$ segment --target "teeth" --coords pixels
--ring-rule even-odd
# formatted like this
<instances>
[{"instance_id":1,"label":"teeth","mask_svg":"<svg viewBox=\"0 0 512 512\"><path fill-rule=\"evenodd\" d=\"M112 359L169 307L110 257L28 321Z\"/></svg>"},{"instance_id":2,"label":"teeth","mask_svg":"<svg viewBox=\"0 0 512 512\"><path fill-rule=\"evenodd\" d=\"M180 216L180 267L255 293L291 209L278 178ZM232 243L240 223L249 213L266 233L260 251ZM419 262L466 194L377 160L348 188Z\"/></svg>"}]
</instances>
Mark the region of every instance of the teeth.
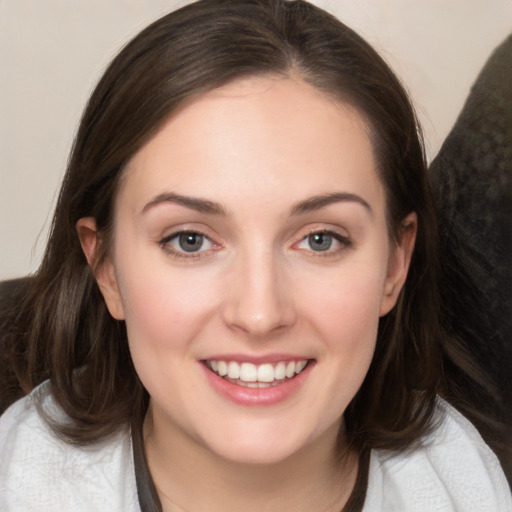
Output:
<instances>
[{"instance_id":1,"label":"teeth","mask_svg":"<svg viewBox=\"0 0 512 512\"><path fill-rule=\"evenodd\" d=\"M286 377L291 378L294 376L295 372L295 362L289 362L286 368Z\"/></svg>"},{"instance_id":2,"label":"teeth","mask_svg":"<svg viewBox=\"0 0 512 512\"><path fill-rule=\"evenodd\" d=\"M285 378L286 376L286 367L285 363L281 362L279 362L274 369L274 378L277 380L281 380Z\"/></svg>"},{"instance_id":3,"label":"teeth","mask_svg":"<svg viewBox=\"0 0 512 512\"><path fill-rule=\"evenodd\" d=\"M228 367L226 362L222 361L218 361L218 368L217 373L222 377L226 376L228 372ZM213 366L212 364L212 368L213 370Z\"/></svg>"},{"instance_id":4,"label":"teeth","mask_svg":"<svg viewBox=\"0 0 512 512\"><path fill-rule=\"evenodd\" d=\"M287 378L290 379L302 372L307 364L307 360L280 362L274 365L269 363L258 365L246 362L240 364L234 361L208 360L207 365L210 369L222 377L227 377L232 380L237 380L242 385L254 388L261 387L259 388L267 387L276 381L281 381Z\"/></svg>"},{"instance_id":5,"label":"teeth","mask_svg":"<svg viewBox=\"0 0 512 512\"><path fill-rule=\"evenodd\" d=\"M271 364L263 364L258 367L257 372L257 378L258 382L263 383L268 383L272 382L275 378L274 374L274 370Z\"/></svg>"},{"instance_id":6,"label":"teeth","mask_svg":"<svg viewBox=\"0 0 512 512\"><path fill-rule=\"evenodd\" d=\"M254 364L248 363L242 363L240 366L240 380L247 382L255 382L258 380L257 375L257 368ZM229 363L232 364L236 364L238 367L238 363Z\"/></svg>"},{"instance_id":7,"label":"teeth","mask_svg":"<svg viewBox=\"0 0 512 512\"><path fill-rule=\"evenodd\" d=\"M295 373L298 374L304 369L307 363L308 362L303 360L296 363L295 369Z\"/></svg>"},{"instance_id":8,"label":"teeth","mask_svg":"<svg viewBox=\"0 0 512 512\"><path fill-rule=\"evenodd\" d=\"M240 372L241 368L240 367L237 363L233 362L229 362L228 367L228 372L227 374L229 378L234 379L239 379L240 377Z\"/></svg>"}]
</instances>

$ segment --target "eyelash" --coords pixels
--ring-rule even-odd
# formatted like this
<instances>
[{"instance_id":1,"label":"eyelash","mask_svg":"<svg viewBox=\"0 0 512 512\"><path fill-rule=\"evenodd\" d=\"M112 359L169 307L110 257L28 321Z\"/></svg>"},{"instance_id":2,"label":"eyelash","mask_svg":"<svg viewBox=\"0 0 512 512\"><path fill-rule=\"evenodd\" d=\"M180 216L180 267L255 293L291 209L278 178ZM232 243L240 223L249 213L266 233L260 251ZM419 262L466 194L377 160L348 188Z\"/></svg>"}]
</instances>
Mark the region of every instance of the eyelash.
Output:
<instances>
[{"instance_id":1,"label":"eyelash","mask_svg":"<svg viewBox=\"0 0 512 512\"><path fill-rule=\"evenodd\" d=\"M159 241L159 244L165 252L177 260L182 261L191 261L191 260L205 257L207 250L190 251L180 250L175 249L171 244L173 240L179 240L179 237L185 235L189 236L192 235L202 237L202 246L206 240L214 247L219 247L213 242L212 242L208 236L201 232L190 229L184 229L166 236Z\"/></svg>"},{"instance_id":2,"label":"eyelash","mask_svg":"<svg viewBox=\"0 0 512 512\"><path fill-rule=\"evenodd\" d=\"M166 236L158 242L164 251L178 261L191 261L195 259L204 258L211 249L219 247L206 235L202 232L190 229L183 229ZM341 246L335 249L328 248L324 250L316 251L312 249L305 249L297 247L297 249L304 253L309 257L334 257L349 249L352 245L350 238L334 230L323 229L312 230L305 235L297 242L293 243L293 248L306 241L311 237L317 235L329 236ZM198 251L194 251L178 250L172 246L172 242L179 239L182 235L193 236L197 236L202 238L201 247L205 242L211 243L211 248L205 250L201 248Z\"/></svg>"},{"instance_id":3,"label":"eyelash","mask_svg":"<svg viewBox=\"0 0 512 512\"><path fill-rule=\"evenodd\" d=\"M330 237L340 245L340 247L333 249L329 248L325 250L315 251L312 249L298 249L303 251L310 257L331 257L339 255L349 249L353 244L350 238L334 230L326 229L320 229L316 230L312 230L300 239L301 240L295 244L295 246L306 241L311 237L317 235L325 235Z\"/></svg>"}]
</instances>

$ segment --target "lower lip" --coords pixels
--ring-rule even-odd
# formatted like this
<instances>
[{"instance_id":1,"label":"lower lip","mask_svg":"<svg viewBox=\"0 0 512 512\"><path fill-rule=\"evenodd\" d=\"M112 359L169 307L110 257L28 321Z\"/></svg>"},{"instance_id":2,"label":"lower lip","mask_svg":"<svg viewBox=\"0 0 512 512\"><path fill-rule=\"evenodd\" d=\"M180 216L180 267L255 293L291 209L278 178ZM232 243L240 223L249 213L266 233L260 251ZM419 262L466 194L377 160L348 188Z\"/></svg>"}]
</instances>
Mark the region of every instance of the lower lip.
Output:
<instances>
[{"instance_id":1,"label":"lower lip","mask_svg":"<svg viewBox=\"0 0 512 512\"><path fill-rule=\"evenodd\" d=\"M237 385L225 380L207 368L204 363L200 363L210 384L217 393L231 401L239 405L248 406L267 406L277 404L286 400L298 391L308 377L311 370L314 365L311 360L304 370L293 378L282 383L264 388L251 388Z\"/></svg>"}]
</instances>

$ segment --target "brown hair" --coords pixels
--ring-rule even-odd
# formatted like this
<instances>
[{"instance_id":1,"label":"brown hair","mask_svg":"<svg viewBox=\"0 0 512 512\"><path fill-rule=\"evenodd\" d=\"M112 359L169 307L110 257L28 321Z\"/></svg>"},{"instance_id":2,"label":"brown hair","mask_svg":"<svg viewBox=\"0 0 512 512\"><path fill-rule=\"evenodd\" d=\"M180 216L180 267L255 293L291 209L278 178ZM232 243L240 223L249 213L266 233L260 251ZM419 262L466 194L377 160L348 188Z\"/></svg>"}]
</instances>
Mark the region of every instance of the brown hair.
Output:
<instances>
[{"instance_id":1,"label":"brown hair","mask_svg":"<svg viewBox=\"0 0 512 512\"><path fill-rule=\"evenodd\" d=\"M301 0L199 0L156 21L125 46L109 66L92 95L83 114L61 190L44 259L17 316L19 325L29 325L23 343L29 343L24 357L16 356L16 370L26 393L44 377L50 377L52 394L73 423L58 426L60 434L73 443L86 444L113 433L123 424L142 422L149 399L131 363L124 324L111 318L81 249L75 226L80 217L94 216L103 239L102 252L107 253L116 191L125 165L184 101L242 76L299 74L305 81L336 98L353 103L368 121L381 178L387 194L389 232L393 240L400 239L404 217L414 210L418 219L417 239L408 277L396 308L380 321L375 355L366 379L344 415L350 442L362 453L372 448L399 450L409 448L428 431L441 378L438 317L436 229L433 209L426 180L424 155L415 116L404 89L386 64L364 40L328 13ZM26 350L14 344L15 354Z\"/></svg>"}]
</instances>

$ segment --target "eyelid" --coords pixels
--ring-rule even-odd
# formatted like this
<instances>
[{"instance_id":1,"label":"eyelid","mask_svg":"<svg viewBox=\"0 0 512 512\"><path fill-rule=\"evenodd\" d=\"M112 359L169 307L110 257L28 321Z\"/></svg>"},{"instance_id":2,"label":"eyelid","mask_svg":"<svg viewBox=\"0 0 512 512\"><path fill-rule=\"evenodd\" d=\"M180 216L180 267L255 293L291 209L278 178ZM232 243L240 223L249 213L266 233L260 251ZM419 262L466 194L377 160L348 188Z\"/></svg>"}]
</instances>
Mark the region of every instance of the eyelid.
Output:
<instances>
[{"instance_id":1,"label":"eyelid","mask_svg":"<svg viewBox=\"0 0 512 512\"><path fill-rule=\"evenodd\" d=\"M332 257L340 254L353 246L353 241L349 235L341 232L341 229L337 229L333 227L319 226L317 227L313 227L302 233L297 241L293 243L292 247L311 257ZM298 245L305 241L309 237L316 234L323 234L331 236L341 246L334 249L328 249L324 251L315 251L312 249L299 248Z\"/></svg>"},{"instance_id":2,"label":"eyelid","mask_svg":"<svg viewBox=\"0 0 512 512\"><path fill-rule=\"evenodd\" d=\"M211 252L219 249L220 245L213 241L211 237L202 230L195 228L183 226L175 229L159 239L158 244L167 254L180 261L191 261L197 259L206 257L211 254ZM171 242L183 234L192 234L201 236L211 244L209 248L191 252L180 250L172 246Z\"/></svg>"},{"instance_id":3,"label":"eyelid","mask_svg":"<svg viewBox=\"0 0 512 512\"><path fill-rule=\"evenodd\" d=\"M203 236L204 238L211 239L208 235L201 231L196 229L190 228L179 228L161 237L160 243L167 243L171 240L183 234L191 234Z\"/></svg>"}]
</instances>

